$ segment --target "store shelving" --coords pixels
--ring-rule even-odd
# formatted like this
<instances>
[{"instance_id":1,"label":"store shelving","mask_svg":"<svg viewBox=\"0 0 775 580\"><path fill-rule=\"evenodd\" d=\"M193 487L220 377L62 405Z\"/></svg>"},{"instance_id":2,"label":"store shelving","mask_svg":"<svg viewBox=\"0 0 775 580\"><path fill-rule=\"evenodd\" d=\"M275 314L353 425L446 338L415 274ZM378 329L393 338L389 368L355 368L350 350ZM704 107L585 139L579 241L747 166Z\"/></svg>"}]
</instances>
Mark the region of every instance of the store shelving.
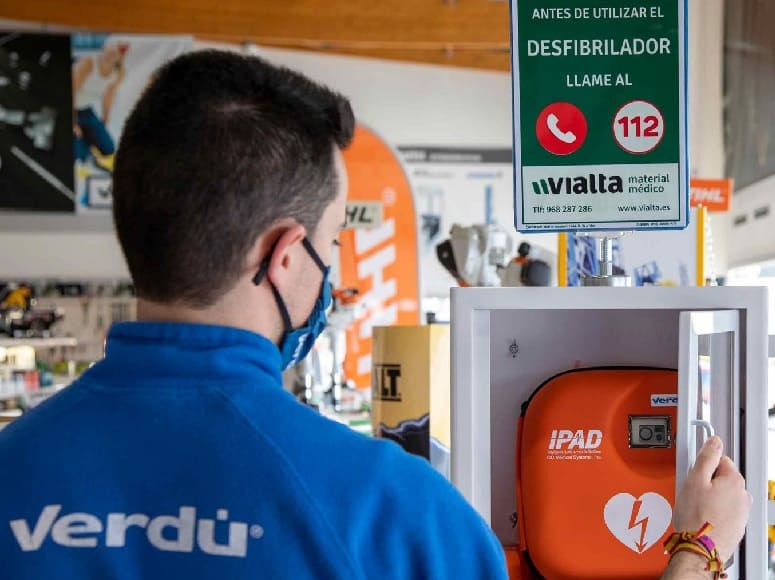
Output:
<instances>
[{"instance_id":1,"label":"store shelving","mask_svg":"<svg viewBox=\"0 0 775 580\"><path fill-rule=\"evenodd\" d=\"M40 338L22 338L0 337L0 347L6 347L29 346L33 348L48 348L71 347L77 346L78 342L76 338L62 337Z\"/></svg>"}]
</instances>

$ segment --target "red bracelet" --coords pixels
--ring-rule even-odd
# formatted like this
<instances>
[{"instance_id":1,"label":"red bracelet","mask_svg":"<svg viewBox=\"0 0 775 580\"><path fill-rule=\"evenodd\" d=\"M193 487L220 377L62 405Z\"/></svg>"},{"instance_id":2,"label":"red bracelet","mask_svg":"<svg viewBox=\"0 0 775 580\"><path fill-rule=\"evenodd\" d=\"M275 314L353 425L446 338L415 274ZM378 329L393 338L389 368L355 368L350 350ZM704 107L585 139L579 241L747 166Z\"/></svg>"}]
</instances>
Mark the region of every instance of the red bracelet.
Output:
<instances>
[{"instance_id":1,"label":"red bracelet","mask_svg":"<svg viewBox=\"0 0 775 580\"><path fill-rule=\"evenodd\" d=\"M691 552L703 557L709 562L705 568L707 571L714 572L714 579L727 578L727 576L724 572L724 564L721 560L716 549L713 540L706 534L712 529L712 525L707 522L695 533L685 532L678 532L674 533L664 542L665 552L671 556L679 552Z\"/></svg>"}]
</instances>

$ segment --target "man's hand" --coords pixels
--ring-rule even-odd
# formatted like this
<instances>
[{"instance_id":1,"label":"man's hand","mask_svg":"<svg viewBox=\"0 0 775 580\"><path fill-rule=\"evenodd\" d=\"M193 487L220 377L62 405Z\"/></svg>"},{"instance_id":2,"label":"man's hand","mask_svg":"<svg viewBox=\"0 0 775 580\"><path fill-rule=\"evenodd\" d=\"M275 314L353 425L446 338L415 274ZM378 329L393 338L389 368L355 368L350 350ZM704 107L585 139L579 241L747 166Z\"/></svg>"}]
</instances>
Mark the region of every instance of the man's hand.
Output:
<instances>
[{"instance_id":1,"label":"man's hand","mask_svg":"<svg viewBox=\"0 0 775 580\"><path fill-rule=\"evenodd\" d=\"M674 528L680 532L695 532L707 521L714 527L708 534L714 542L721 560L725 561L729 559L744 535L752 503L752 496L745 488L745 481L732 461L723 454L723 444L720 438L714 436L708 440L699 454L677 498L674 514Z\"/></svg>"}]
</instances>

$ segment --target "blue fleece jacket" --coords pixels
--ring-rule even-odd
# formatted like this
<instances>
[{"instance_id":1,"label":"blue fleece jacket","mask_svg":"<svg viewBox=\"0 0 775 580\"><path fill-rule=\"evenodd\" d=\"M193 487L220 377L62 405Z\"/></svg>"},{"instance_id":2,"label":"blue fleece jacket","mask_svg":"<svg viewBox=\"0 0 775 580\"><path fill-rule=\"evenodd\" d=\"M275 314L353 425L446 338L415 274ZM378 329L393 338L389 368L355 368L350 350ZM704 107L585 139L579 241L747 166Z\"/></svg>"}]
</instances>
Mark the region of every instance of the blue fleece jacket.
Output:
<instances>
[{"instance_id":1,"label":"blue fleece jacket","mask_svg":"<svg viewBox=\"0 0 775 580\"><path fill-rule=\"evenodd\" d=\"M6 579L308 579L505 579L504 555L491 530L455 490L422 460L407 454L393 443L369 439L314 413L282 389L279 351L264 337L234 328L164 323L123 323L110 329L106 357L74 384L0 432L0 577Z\"/></svg>"}]
</instances>

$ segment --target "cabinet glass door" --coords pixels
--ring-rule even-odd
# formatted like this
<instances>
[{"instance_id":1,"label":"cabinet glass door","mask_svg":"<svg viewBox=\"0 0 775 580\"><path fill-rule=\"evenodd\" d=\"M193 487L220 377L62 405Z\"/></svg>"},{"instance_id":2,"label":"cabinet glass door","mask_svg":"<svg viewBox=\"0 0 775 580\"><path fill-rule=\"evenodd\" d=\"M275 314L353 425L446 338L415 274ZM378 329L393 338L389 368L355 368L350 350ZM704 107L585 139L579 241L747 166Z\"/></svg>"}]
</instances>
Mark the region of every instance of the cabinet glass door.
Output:
<instances>
[{"instance_id":1,"label":"cabinet glass door","mask_svg":"<svg viewBox=\"0 0 775 580\"><path fill-rule=\"evenodd\" d=\"M740 463L740 352L740 329L739 312L735 310L682 312L680 318L678 409L678 423L676 429L676 485L679 490L685 479L687 473L694 463L698 452L705 440L713 434L719 435L724 442L725 452L739 467ZM729 579L738 578L736 553L728 565Z\"/></svg>"}]
</instances>

